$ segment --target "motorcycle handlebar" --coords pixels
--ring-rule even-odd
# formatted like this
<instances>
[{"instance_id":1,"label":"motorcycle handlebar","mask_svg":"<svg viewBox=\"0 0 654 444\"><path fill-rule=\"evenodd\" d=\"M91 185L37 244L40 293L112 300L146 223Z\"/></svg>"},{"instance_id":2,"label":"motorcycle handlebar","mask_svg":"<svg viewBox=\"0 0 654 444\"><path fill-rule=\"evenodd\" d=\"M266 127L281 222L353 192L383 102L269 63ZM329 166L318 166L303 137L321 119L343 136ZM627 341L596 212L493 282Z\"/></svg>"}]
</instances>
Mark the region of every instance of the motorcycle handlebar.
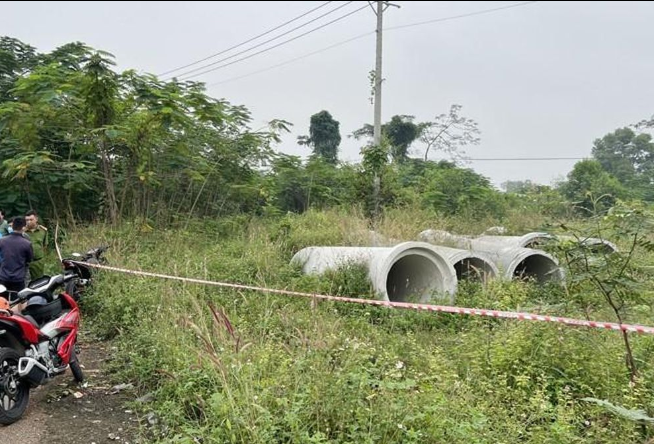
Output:
<instances>
[{"instance_id":1,"label":"motorcycle handlebar","mask_svg":"<svg viewBox=\"0 0 654 444\"><path fill-rule=\"evenodd\" d=\"M99 246L88 251L86 254L89 257L94 257L92 256L98 257L104 253L108 250L109 246Z\"/></svg>"},{"instance_id":2,"label":"motorcycle handlebar","mask_svg":"<svg viewBox=\"0 0 654 444\"><path fill-rule=\"evenodd\" d=\"M89 250L83 255L77 253L73 253L73 257L62 258L62 263L79 262L85 262L93 258L100 260L101 256L109 249L109 246L105 246L103 245Z\"/></svg>"}]
</instances>

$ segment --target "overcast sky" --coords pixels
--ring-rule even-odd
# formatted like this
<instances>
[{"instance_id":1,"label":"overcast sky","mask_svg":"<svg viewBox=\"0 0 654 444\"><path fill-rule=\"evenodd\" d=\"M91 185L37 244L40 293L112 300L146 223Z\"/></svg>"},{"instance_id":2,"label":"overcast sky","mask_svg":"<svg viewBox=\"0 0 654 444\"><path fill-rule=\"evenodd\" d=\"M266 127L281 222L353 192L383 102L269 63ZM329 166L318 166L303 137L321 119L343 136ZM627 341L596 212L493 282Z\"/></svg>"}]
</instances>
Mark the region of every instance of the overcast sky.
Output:
<instances>
[{"instance_id":1,"label":"overcast sky","mask_svg":"<svg viewBox=\"0 0 654 444\"><path fill-rule=\"evenodd\" d=\"M383 121L396 114L414 115L419 122L432 119L455 103L463 106L462 113L480 123L482 143L466 151L471 158L561 157L589 157L593 140L619 127L632 124L654 115L654 2L537 2L477 16L472 16L384 32ZM0 34L18 38L44 52L74 40L115 54L120 69L132 68L157 74L191 63L247 40L325 3L317 2L3 2L0 11ZM272 69L268 68L374 30L376 17L369 7L276 49L195 78L208 83L209 94L249 108L253 115L252 128L259 128L274 117L294 122L294 134L286 137L279 150L305 156L309 150L294 143L297 135L308 133L309 116L324 109L340 121L343 137L340 159L358 161L360 143L344 136L373 118L368 73L374 68L375 34ZM469 165L498 185L507 180L530 180L547 184L568 174L575 160L549 161L474 161ZM428 2L399 1L400 9L390 8L384 15L385 27L394 27L516 4L520 2ZM362 7L366 2L356 1L297 31L221 64L225 64L281 42ZM347 3L335 1L298 21L250 44L254 45ZM203 63L211 63L233 54L227 53Z\"/></svg>"}]
</instances>

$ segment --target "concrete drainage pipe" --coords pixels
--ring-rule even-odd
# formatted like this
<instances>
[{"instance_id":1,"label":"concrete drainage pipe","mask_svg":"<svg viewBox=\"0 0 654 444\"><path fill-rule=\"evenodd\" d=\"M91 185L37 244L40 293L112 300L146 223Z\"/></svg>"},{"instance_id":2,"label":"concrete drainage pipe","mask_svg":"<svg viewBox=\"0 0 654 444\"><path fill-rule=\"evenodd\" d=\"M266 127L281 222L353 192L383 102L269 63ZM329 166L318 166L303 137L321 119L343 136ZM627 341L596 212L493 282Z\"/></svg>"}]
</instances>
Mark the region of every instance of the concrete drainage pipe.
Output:
<instances>
[{"instance_id":1,"label":"concrete drainage pipe","mask_svg":"<svg viewBox=\"0 0 654 444\"><path fill-rule=\"evenodd\" d=\"M576 238L573 236L560 235L555 238L561 242L571 242L575 244L578 244L588 249L592 253L599 255L604 254L610 254L618 252L618 247L613 243L605 239L593 238Z\"/></svg>"},{"instance_id":2,"label":"concrete drainage pipe","mask_svg":"<svg viewBox=\"0 0 654 444\"><path fill-rule=\"evenodd\" d=\"M434 230L425 230L418 235L420 240L435 244L448 245L454 245L462 249L485 253L490 257L505 278L511 279L528 278L533 278L539 283L554 281L562 281L564 277L563 270L559 267L558 262L555 258L543 251L527 248L516 247L518 240L510 237L505 243L501 242L502 236L485 236L495 238L495 241L483 241L476 238L455 235L446 232Z\"/></svg>"},{"instance_id":3,"label":"concrete drainage pipe","mask_svg":"<svg viewBox=\"0 0 654 444\"><path fill-rule=\"evenodd\" d=\"M435 296L445 296L451 303L457 287L456 270L432 245L420 242L405 242L392 247L308 247L295 254L290 262L302 265L303 272L310 274L321 274L329 270L334 270L350 264L363 265L368 269L368 275L373 287L380 299L395 302L407 302L415 298L421 302L428 302Z\"/></svg>"},{"instance_id":4,"label":"concrete drainage pipe","mask_svg":"<svg viewBox=\"0 0 654 444\"><path fill-rule=\"evenodd\" d=\"M497 245L500 248L536 248L555 239L555 237L547 233L539 232L534 232L528 233L522 236L502 236L484 235L476 237L457 235L444 231L428 229L420 233L419 240L440 245L444 245L464 249L475 249L475 243L480 242Z\"/></svg>"},{"instance_id":5,"label":"concrete drainage pipe","mask_svg":"<svg viewBox=\"0 0 654 444\"><path fill-rule=\"evenodd\" d=\"M537 283L541 284L549 282L560 282L564 280L564 275L563 270L559 267L558 262L555 258L545 252L528 248L508 248L493 252L489 251L489 254L493 255L495 262L507 279L534 279Z\"/></svg>"},{"instance_id":6,"label":"concrete drainage pipe","mask_svg":"<svg viewBox=\"0 0 654 444\"><path fill-rule=\"evenodd\" d=\"M474 238L475 241L478 241L490 243L496 243L504 247L525 248L533 248L535 249L553 240L555 237L547 233L539 232L533 232L520 236L491 236L485 235Z\"/></svg>"},{"instance_id":7,"label":"concrete drainage pipe","mask_svg":"<svg viewBox=\"0 0 654 444\"><path fill-rule=\"evenodd\" d=\"M446 258L455 269L458 281L468 280L484 282L499 277L500 273L493 261L486 253L468 250L464 250L434 245L433 246L442 256Z\"/></svg>"},{"instance_id":8,"label":"concrete drainage pipe","mask_svg":"<svg viewBox=\"0 0 654 444\"><path fill-rule=\"evenodd\" d=\"M546 233L538 232L533 232L520 236L490 236L486 235L472 238L459 237L464 239L489 243L494 243L506 247L531 248L536 249L542 246L560 241L565 241L577 243L589 249L592 253L599 254L610 254L618 251L617 246L608 240L596 238L576 238L572 236L561 235L557 236Z\"/></svg>"}]
</instances>

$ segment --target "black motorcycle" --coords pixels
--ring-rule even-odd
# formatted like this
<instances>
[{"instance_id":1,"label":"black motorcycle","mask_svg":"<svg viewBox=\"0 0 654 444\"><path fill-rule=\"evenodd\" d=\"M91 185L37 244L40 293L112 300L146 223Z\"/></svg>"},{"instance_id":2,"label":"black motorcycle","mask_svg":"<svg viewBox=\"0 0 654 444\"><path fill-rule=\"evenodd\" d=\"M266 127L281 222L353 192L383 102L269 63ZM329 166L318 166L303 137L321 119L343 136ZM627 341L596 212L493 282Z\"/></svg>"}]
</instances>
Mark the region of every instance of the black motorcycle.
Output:
<instances>
[{"instance_id":1,"label":"black motorcycle","mask_svg":"<svg viewBox=\"0 0 654 444\"><path fill-rule=\"evenodd\" d=\"M61 260L66 274L73 274L75 277L67 282L65 288L65 292L71 296L76 302L80 299L84 292L88 291L92 284L93 268L85 264L106 264L107 261L103 254L108 250L109 246L102 246L91 249L84 254L74 253L68 258Z\"/></svg>"}]
</instances>

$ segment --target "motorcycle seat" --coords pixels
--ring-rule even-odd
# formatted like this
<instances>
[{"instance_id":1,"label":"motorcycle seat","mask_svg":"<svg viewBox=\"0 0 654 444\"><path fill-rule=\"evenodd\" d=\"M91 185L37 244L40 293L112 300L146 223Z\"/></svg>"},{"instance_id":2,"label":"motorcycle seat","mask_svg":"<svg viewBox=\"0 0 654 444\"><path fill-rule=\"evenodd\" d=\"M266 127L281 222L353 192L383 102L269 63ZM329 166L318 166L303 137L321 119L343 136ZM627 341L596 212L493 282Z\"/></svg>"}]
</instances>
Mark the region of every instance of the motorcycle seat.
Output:
<instances>
[{"instance_id":1,"label":"motorcycle seat","mask_svg":"<svg viewBox=\"0 0 654 444\"><path fill-rule=\"evenodd\" d=\"M63 312L62 300L58 298L46 304L29 305L23 309L23 315L32 317L38 325L43 325L59 316Z\"/></svg>"},{"instance_id":2,"label":"motorcycle seat","mask_svg":"<svg viewBox=\"0 0 654 444\"><path fill-rule=\"evenodd\" d=\"M40 328L39 324L37 322L33 317L29 315L19 314L14 314L17 316L27 320L28 321L35 327L38 328Z\"/></svg>"},{"instance_id":3,"label":"motorcycle seat","mask_svg":"<svg viewBox=\"0 0 654 444\"><path fill-rule=\"evenodd\" d=\"M61 275L57 275L52 277L48 276L43 276L29 283L28 287L22 290L18 294L19 298L29 299L30 297L38 295L44 297L49 301L53 300L52 292L57 286L63 284L65 278Z\"/></svg>"}]
</instances>

